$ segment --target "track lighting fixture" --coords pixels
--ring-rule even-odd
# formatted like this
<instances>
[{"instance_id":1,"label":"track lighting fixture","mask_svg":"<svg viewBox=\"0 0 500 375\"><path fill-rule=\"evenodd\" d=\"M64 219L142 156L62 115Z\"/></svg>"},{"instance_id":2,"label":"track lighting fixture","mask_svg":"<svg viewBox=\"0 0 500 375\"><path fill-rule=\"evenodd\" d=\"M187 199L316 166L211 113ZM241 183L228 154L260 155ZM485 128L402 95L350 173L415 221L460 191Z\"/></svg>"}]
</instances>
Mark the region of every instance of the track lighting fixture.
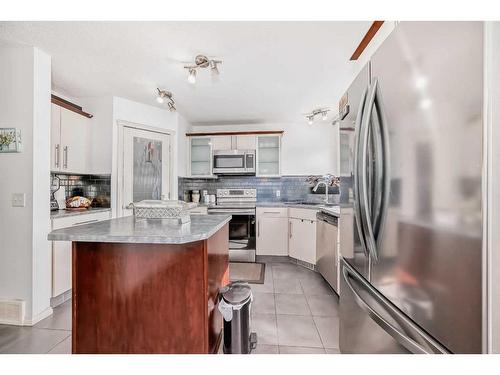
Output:
<instances>
[{"instance_id":1,"label":"track lighting fixture","mask_svg":"<svg viewBox=\"0 0 500 375\"><path fill-rule=\"evenodd\" d=\"M218 76L219 72L218 65L223 63L221 60L210 59L204 55L196 55L194 63L183 67L188 70L188 82L192 84L196 84L196 75L198 69L209 68L213 76Z\"/></svg>"},{"instance_id":2,"label":"track lighting fixture","mask_svg":"<svg viewBox=\"0 0 500 375\"><path fill-rule=\"evenodd\" d=\"M173 100L173 96L171 92L157 88L158 93L156 98L157 102L161 104L165 102L166 99L167 101L167 105L169 109L172 112L176 112L175 101Z\"/></svg>"},{"instance_id":3,"label":"track lighting fixture","mask_svg":"<svg viewBox=\"0 0 500 375\"><path fill-rule=\"evenodd\" d=\"M328 112L331 110L328 108L323 108L319 109L316 109L311 112L307 114L305 114L305 116L309 124L312 125L314 121L316 116L321 116L322 120L325 121L327 120L328 114Z\"/></svg>"}]
</instances>

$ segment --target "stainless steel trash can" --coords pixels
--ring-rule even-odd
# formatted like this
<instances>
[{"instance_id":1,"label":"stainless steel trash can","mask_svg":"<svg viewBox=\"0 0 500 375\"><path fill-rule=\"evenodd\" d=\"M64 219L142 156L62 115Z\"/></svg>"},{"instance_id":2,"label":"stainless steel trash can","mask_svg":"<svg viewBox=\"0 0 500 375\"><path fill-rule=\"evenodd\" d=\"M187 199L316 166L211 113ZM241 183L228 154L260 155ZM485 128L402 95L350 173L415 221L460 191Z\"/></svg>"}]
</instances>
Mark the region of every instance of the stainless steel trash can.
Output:
<instances>
[{"instance_id":1,"label":"stainless steel trash can","mask_svg":"<svg viewBox=\"0 0 500 375\"><path fill-rule=\"evenodd\" d=\"M251 310L251 305L253 298L251 289L248 283L239 281L233 282L226 286L220 289L220 299L218 307L223 316L223 352L226 354L248 354L256 347L257 337L255 333L251 333L250 320Z\"/></svg>"}]
</instances>

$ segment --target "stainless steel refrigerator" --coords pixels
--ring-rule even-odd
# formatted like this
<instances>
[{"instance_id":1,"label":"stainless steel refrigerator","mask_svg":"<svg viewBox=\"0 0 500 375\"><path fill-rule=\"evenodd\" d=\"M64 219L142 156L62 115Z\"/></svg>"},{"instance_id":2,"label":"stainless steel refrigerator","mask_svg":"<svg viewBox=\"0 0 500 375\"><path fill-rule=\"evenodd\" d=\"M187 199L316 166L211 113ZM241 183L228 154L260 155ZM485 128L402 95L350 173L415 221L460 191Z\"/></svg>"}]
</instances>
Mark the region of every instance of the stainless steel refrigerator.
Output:
<instances>
[{"instance_id":1,"label":"stainless steel refrigerator","mask_svg":"<svg viewBox=\"0 0 500 375\"><path fill-rule=\"evenodd\" d=\"M341 286L340 291L340 349L342 353L481 353L483 344L482 323L482 134L483 82L483 24L479 22L401 22L383 43L350 87L342 103L346 116L340 123L340 164L341 168L340 203Z\"/></svg>"}]
</instances>

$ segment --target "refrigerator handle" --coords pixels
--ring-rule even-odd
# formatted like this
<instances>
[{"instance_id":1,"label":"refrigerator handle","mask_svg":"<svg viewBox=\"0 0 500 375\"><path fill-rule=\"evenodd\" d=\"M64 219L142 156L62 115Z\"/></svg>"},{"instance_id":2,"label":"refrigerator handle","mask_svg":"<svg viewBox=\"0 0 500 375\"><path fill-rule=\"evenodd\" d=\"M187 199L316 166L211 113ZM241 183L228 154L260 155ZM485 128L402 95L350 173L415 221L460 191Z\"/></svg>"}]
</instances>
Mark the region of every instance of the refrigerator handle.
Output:
<instances>
[{"instance_id":1,"label":"refrigerator handle","mask_svg":"<svg viewBox=\"0 0 500 375\"><path fill-rule=\"evenodd\" d=\"M344 262L342 269L343 276L346 284L352 293L356 302L360 308L364 310L372 320L400 344L412 353L419 354L446 354L451 353L429 336L423 332L419 332L416 328L412 328L422 339L424 341L428 343L431 348L427 349L408 336L385 319L363 299L355 289L348 278L354 279L363 286L364 290L376 300L379 301L378 297L367 282L350 270L348 266ZM397 311L388 311L389 314L397 321L397 320L394 316Z\"/></svg>"},{"instance_id":2,"label":"refrigerator handle","mask_svg":"<svg viewBox=\"0 0 500 375\"><path fill-rule=\"evenodd\" d=\"M356 227L361 244L366 256L369 256L368 250L366 245L365 236L363 232L362 219L360 205L360 192L359 188L360 184L359 177L358 168L360 156L360 149L361 151L360 143L361 125L365 111L367 95L369 88L369 86L365 88L362 94L356 118L355 129L355 139L354 162L354 168L353 166L354 175L353 188L355 197L354 202L354 212Z\"/></svg>"},{"instance_id":3,"label":"refrigerator handle","mask_svg":"<svg viewBox=\"0 0 500 375\"><path fill-rule=\"evenodd\" d=\"M369 163L369 168L371 168L372 183L373 187L371 191L373 195L370 208L373 232L376 242L378 239L379 229L382 217L382 204L384 184L384 148L383 144L382 133L377 104L377 96L375 93L375 103L371 113L371 138L373 149L373 163Z\"/></svg>"},{"instance_id":4,"label":"refrigerator handle","mask_svg":"<svg viewBox=\"0 0 500 375\"><path fill-rule=\"evenodd\" d=\"M364 224L362 228L365 235L365 242L369 253L374 261L378 260L375 237L371 218L371 210L368 203L373 200L368 196L369 192L367 184L367 174L368 164L367 157L371 120L375 100L376 82L370 86L370 90L366 102L366 110L361 123L359 141L360 153L357 173L359 185L358 189L359 193L359 199L361 223Z\"/></svg>"},{"instance_id":5,"label":"refrigerator handle","mask_svg":"<svg viewBox=\"0 0 500 375\"><path fill-rule=\"evenodd\" d=\"M390 191L390 158L389 135L386 116L381 93L380 85L376 77L374 81L375 89L375 105L380 133L381 145L380 168L381 166L381 180L380 205L380 210L376 217L376 222L374 228L374 232L376 239L377 248L380 248L380 245L389 205Z\"/></svg>"}]
</instances>

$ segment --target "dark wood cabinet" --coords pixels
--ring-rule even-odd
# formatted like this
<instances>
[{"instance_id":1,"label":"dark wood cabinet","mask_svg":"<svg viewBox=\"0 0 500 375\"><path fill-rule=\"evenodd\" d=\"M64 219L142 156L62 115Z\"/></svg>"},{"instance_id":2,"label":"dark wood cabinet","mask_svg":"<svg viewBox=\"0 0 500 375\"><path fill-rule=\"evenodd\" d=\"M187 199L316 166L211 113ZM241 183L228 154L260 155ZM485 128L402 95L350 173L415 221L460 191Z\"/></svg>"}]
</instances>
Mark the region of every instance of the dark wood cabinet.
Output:
<instances>
[{"instance_id":1,"label":"dark wood cabinet","mask_svg":"<svg viewBox=\"0 0 500 375\"><path fill-rule=\"evenodd\" d=\"M228 253L228 224L206 240L179 245L118 243L73 242L73 298L72 353L216 353L221 339L222 317L217 308L218 289L229 282Z\"/></svg>"}]
</instances>

